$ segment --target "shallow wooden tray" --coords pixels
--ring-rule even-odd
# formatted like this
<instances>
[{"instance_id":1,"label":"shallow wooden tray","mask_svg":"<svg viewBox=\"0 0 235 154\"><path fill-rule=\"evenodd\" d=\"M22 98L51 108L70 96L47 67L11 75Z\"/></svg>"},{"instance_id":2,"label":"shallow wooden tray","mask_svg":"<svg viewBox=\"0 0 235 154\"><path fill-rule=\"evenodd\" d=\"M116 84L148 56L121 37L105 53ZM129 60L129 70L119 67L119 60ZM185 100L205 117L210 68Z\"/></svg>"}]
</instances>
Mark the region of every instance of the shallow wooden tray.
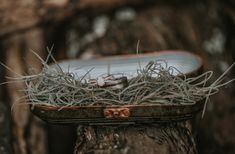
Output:
<instances>
[{"instance_id":1,"label":"shallow wooden tray","mask_svg":"<svg viewBox=\"0 0 235 154\"><path fill-rule=\"evenodd\" d=\"M34 114L43 120L50 123L55 123L66 124L70 123L83 124L88 124L92 125L97 124L102 124L107 123L105 124L125 123L129 124L131 123L135 124L136 123L143 123L166 122L173 122L191 119L199 112L202 110L204 102L202 101L192 105L165 105L161 104L151 105L133 105L111 106L95 106L77 107L79 106L71 107L64 107L61 111L59 107L55 107L42 105L38 106L34 106L31 110Z\"/></svg>"},{"instance_id":2,"label":"shallow wooden tray","mask_svg":"<svg viewBox=\"0 0 235 154\"><path fill-rule=\"evenodd\" d=\"M111 106L88 106L80 107L76 106L72 107L64 107L61 111L59 107L48 106L42 105L35 105L31 110L35 115L44 120L50 123L61 124L66 124L70 123L95 125L100 124L129 124L142 123L165 122L170 122L186 120L193 118L197 113L201 111L204 103L203 102L198 102L193 105L175 105L159 104L151 105L147 104L141 105L133 105ZM109 67L111 73L124 72L129 74L128 78L133 77L134 73L139 66L143 67L151 60L165 60L168 64L173 66L183 73L187 76L193 76L201 72L202 68L202 62L201 58L196 55L187 52L181 51L166 51L162 52L158 52L149 54L132 55L116 56L107 58L103 58L95 60L73 60L63 61L59 63L60 66L65 72L69 70L79 75L80 75L94 67L96 68L91 73L91 77L96 77L106 72L108 67ZM172 72L176 75L180 75L176 72ZM56 65L52 65L52 67L56 67Z\"/></svg>"}]
</instances>

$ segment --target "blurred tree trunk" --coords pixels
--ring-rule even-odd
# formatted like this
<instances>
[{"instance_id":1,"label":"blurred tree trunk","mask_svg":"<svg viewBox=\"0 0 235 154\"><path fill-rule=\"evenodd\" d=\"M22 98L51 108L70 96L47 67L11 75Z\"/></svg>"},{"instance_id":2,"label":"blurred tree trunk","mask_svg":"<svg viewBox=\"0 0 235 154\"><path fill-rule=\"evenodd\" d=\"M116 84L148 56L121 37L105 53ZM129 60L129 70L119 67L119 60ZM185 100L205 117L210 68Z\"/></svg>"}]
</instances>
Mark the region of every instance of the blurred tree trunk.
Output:
<instances>
[{"instance_id":1,"label":"blurred tree trunk","mask_svg":"<svg viewBox=\"0 0 235 154\"><path fill-rule=\"evenodd\" d=\"M25 89L24 88L24 82L17 82L7 85L8 93L10 100L10 106L12 110L12 122L13 138L13 142L14 152L20 154L25 154L30 153L39 154L46 153L47 148L46 137L46 132L42 123L30 114L28 105L25 105L24 94L21 90ZM39 56L43 57L43 44L42 31L39 29L32 29L29 31L27 33L10 37L3 42L5 48L6 56L6 65L13 70L6 70L6 76L18 78L28 72L28 69L34 68L35 73L39 71L41 67L41 63L29 52L24 52L30 48L36 52ZM11 79L7 81L12 81Z\"/></svg>"}]
</instances>

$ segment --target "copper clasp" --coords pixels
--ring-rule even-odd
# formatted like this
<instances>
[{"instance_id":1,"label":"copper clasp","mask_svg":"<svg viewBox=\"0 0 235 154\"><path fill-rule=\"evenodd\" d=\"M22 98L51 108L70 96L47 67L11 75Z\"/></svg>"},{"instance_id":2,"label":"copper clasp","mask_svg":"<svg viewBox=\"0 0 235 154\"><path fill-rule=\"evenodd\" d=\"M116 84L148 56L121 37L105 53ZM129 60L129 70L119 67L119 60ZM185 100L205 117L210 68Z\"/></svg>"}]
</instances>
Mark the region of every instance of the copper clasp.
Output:
<instances>
[{"instance_id":1,"label":"copper clasp","mask_svg":"<svg viewBox=\"0 0 235 154\"><path fill-rule=\"evenodd\" d=\"M108 108L104 109L104 114L105 118L126 118L130 116L130 113L129 108Z\"/></svg>"}]
</instances>

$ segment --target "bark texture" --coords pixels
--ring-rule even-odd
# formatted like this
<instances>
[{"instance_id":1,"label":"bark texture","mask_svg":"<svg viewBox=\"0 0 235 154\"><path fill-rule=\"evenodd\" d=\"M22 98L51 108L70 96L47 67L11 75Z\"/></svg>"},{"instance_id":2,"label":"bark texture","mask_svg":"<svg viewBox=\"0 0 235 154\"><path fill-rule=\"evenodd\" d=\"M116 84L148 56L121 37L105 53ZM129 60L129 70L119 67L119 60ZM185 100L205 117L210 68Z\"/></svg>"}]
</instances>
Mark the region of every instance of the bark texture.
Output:
<instances>
[{"instance_id":1,"label":"bark texture","mask_svg":"<svg viewBox=\"0 0 235 154\"><path fill-rule=\"evenodd\" d=\"M192 134L186 127L179 124L175 125L171 124L167 125L156 125L122 126L100 126L78 127L78 135L77 144L75 148L75 154L87 153L104 154L131 154L142 153L157 154L155 153L168 154L174 153L181 154L196 154L197 150Z\"/></svg>"}]
</instances>

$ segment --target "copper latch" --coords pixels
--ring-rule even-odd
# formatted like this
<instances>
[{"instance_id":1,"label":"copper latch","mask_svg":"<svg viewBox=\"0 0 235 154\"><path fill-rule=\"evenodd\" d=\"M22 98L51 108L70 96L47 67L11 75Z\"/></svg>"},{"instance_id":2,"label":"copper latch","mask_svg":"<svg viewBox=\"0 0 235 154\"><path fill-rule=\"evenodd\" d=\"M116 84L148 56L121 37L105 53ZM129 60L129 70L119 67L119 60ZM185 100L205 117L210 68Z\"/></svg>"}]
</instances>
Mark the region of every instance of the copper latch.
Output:
<instances>
[{"instance_id":1,"label":"copper latch","mask_svg":"<svg viewBox=\"0 0 235 154\"><path fill-rule=\"evenodd\" d=\"M130 116L130 113L129 108L108 108L104 109L104 114L105 118L126 118Z\"/></svg>"}]
</instances>

